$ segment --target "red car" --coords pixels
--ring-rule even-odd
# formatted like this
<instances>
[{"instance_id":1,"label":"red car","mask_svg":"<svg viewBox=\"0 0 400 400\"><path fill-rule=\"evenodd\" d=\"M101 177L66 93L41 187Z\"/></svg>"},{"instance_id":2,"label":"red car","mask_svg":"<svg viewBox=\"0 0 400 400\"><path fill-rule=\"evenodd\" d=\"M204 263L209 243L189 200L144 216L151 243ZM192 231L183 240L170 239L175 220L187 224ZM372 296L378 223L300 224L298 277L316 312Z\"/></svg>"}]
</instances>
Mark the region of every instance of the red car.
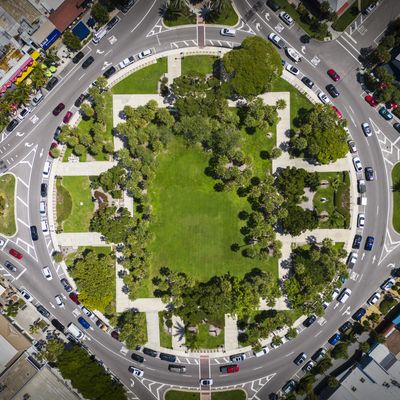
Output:
<instances>
[{"instance_id":1,"label":"red car","mask_svg":"<svg viewBox=\"0 0 400 400\"><path fill-rule=\"evenodd\" d=\"M386 108L390 109L394 109L393 110L398 108L398 107L397 103L393 101L390 101L386 103Z\"/></svg>"},{"instance_id":2,"label":"red car","mask_svg":"<svg viewBox=\"0 0 400 400\"><path fill-rule=\"evenodd\" d=\"M332 109L336 112L338 119L342 119L342 113L336 108L338 107L332 106Z\"/></svg>"},{"instance_id":3,"label":"red car","mask_svg":"<svg viewBox=\"0 0 400 400\"><path fill-rule=\"evenodd\" d=\"M239 366L235 364L231 364L233 365L228 365L222 366L220 367L220 371L221 373L225 373L229 374L231 373L235 373L239 371Z\"/></svg>"},{"instance_id":4,"label":"red car","mask_svg":"<svg viewBox=\"0 0 400 400\"><path fill-rule=\"evenodd\" d=\"M64 124L65 123L69 123L70 120L73 114L71 111L68 111L65 115L63 119Z\"/></svg>"},{"instance_id":5,"label":"red car","mask_svg":"<svg viewBox=\"0 0 400 400\"><path fill-rule=\"evenodd\" d=\"M336 82L340 80L340 76L338 75L334 69L329 69L327 72L328 75Z\"/></svg>"},{"instance_id":6,"label":"red car","mask_svg":"<svg viewBox=\"0 0 400 400\"><path fill-rule=\"evenodd\" d=\"M376 107L378 104L372 95L366 95L365 97L365 101L371 105L372 107Z\"/></svg>"},{"instance_id":7,"label":"red car","mask_svg":"<svg viewBox=\"0 0 400 400\"><path fill-rule=\"evenodd\" d=\"M69 297L72 301L78 305L80 304L79 300L78 299L78 294L74 292L71 292L69 295Z\"/></svg>"},{"instance_id":8,"label":"red car","mask_svg":"<svg viewBox=\"0 0 400 400\"><path fill-rule=\"evenodd\" d=\"M59 103L53 110L52 112L54 116L58 116L60 113L65 107L66 106L62 103Z\"/></svg>"},{"instance_id":9,"label":"red car","mask_svg":"<svg viewBox=\"0 0 400 400\"><path fill-rule=\"evenodd\" d=\"M58 144L56 142L52 142L52 143L49 150L49 154L52 158L53 157L51 153L52 150L56 148L57 148Z\"/></svg>"},{"instance_id":10,"label":"red car","mask_svg":"<svg viewBox=\"0 0 400 400\"><path fill-rule=\"evenodd\" d=\"M24 257L23 256L21 253L14 249L10 249L9 251L9 255L10 254L16 258L20 260Z\"/></svg>"}]
</instances>

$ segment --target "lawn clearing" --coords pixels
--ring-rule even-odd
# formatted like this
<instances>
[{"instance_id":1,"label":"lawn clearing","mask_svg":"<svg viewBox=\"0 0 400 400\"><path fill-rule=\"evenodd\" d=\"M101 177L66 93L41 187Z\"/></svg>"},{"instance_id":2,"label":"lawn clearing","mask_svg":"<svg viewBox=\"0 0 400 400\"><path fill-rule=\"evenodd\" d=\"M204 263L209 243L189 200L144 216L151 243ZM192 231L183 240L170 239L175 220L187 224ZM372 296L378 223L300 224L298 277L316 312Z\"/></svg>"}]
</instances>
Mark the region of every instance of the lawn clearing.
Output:
<instances>
[{"instance_id":1,"label":"lawn clearing","mask_svg":"<svg viewBox=\"0 0 400 400\"><path fill-rule=\"evenodd\" d=\"M94 205L91 194L89 177L83 176L64 176L62 179L61 185L69 192L72 203L71 213L65 220L63 226L64 232L88 232L90 220L93 214L94 209Z\"/></svg>"},{"instance_id":2,"label":"lawn clearing","mask_svg":"<svg viewBox=\"0 0 400 400\"><path fill-rule=\"evenodd\" d=\"M15 209L15 205L14 201L15 197L15 177L11 174L6 174L1 176L0 177L0 196L1 200L0 219L0 233L9 236L13 236L16 232Z\"/></svg>"},{"instance_id":3,"label":"lawn clearing","mask_svg":"<svg viewBox=\"0 0 400 400\"><path fill-rule=\"evenodd\" d=\"M189 344L192 335L194 342L191 348L202 349L212 349L217 348L224 345L224 332L223 328L218 336L213 336L209 335L209 325L205 324L200 324L197 326L198 330L197 334L188 332L186 334L186 343Z\"/></svg>"},{"instance_id":4,"label":"lawn clearing","mask_svg":"<svg viewBox=\"0 0 400 400\"><path fill-rule=\"evenodd\" d=\"M229 248L234 243L243 243L243 237L240 232L243 222L238 219L238 212L244 209L249 210L249 205L245 198L240 198L233 192L216 192L213 188L215 181L204 174L209 155L205 153L199 148L186 148L180 138L176 138L170 143L168 151L160 156L155 178L150 187L149 193L154 215L154 220L150 227L155 239L148 246L152 259L148 280L144 285L148 289L142 289L138 294L151 296L152 290L151 278L158 275L159 267L167 266L173 270L186 273L196 279L204 282L213 276L229 272L240 277L255 267L270 271L277 277L277 261L273 258L263 261L243 257L240 252L236 253Z\"/></svg>"},{"instance_id":5,"label":"lawn clearing","mask_svg":"<svg viewBox=\"0 0 400 400\"><path fill-rule=\"evenodd\" d=\"M182 75L186 75L190 72L205 74L212 74L213 70L213 65L218 58L219 57L204 55L198 56L187 56L182 59Z\"/></svg>"},{"instance_id":6,"label":"lawn clearing","mask_svg":"<svg viewBox=\"0 0 400 400\"><path fill-rule=\"evenodd\" d=\"M150 65L135 72L115 85L112 89L112 94L157 94L158 90L158 83L161 78L167 71L167 58L165 57L157 60L155 64Z\"/></svg>"},{"instance_id":7,"label":"lawn clearing","mask_svg":"<svg viewBox=\"0 0 400 400\"><path fill-rule=\"evenodd\" d=\"M283 78L279 78L273 82L272 86L271 91L276 92L290 92L290 108L291 128L295 127L295 119L301 109L305 109L309 110L314 106L307 98L307 97L285 80Z\"/></svg>"},{"instance_id":8,"label":"lawn clearing","mask_svg":"<svg viewBox=\"0 0 400 400\"><path fill-rule=\"evenodd\" d=\"M400 233L400 177L400 163L397 163L392 170L393 204L393 226L396 231Z\"/></svg>"},{"instance_id":9,"label":"lawn clearing","mask_svg":"<svg viewBox=\"0 0 400 400\"><path fill-rule=\"evenodd\" d=\"M223 391L217 392L213 391L211 397L212 400L246 400L246 393L242 390L237 390ZM196 392L189 392L174 390L170 390L165 393L164 400L200 400L200 394Z\"/></svg>"},{"instance_id":10,"label":"lawn clearing","mask_svg":"<svg viewBox=\"0 0 400 400\"><path fill-rule=\"evenodd\" d=\"M159 319L160 339L160 343L161 347L172 349L172 335L168 334L165 329L163 320L162 315L159 315Z\"/></svg>"},{"instance_id":11,"label":"lawn clearing","mask_svg":"<svg viewBox=\"0 0 400 400\"><path fill-rule=\"evenodd\" d=\"M222 10L221 11L217 18L207 21L205 22L208 24L215 24L229 26L233 26L237 24L239 19L237 14L234 9L231 3L232 2L227 2L227 6Z\"/></svg>"},{"instance_id":12,"label":"lawn clearing","mask_svg":"<svg viewBox=\"0 0 400 400\"><path fill-rule=\"evenodd\" d=\"M72 209L72 200L71 196L69 192L62 184L62 178L57 178L56 181L57 197L56 195L57 200L56 207L57 221L57 225L61 228L64 221L70 216Z\"/></svg>"}]
</instances>

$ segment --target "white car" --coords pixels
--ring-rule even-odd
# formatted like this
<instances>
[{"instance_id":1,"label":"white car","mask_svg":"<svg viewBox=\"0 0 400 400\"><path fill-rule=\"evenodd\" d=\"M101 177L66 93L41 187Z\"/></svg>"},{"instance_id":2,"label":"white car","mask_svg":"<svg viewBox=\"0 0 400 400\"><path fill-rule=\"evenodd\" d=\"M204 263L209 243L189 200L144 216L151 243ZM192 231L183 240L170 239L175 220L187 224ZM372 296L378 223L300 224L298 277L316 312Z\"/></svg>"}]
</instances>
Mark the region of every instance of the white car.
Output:
<instances>
[{"instance_id":1,"label":"white car","mask_svg":"<svg viewBox=\"0 0 400 400\"><path fill-rule=\"evenodd\" d=\"M337 300L341 303L343 304L344 303L348 300L352 293L350 289L347 288L342 291L342 293L338 296Z\"/></svg>"},{"instance_id":2,"label":"white car","mask_svg":"<svg viewBox=\"0 0 400 400\"><path fill-rule=\"evenodd\" d=\"M20 293L21 295L26 301L31 302L33 301L33 297L26 289L22 288L21 287Z\"/></svg>"},{"instance_id":3,"label":"white car","mask_svg":"<svg viewBox=\"0 0 400 400\"><path fill-rule=\"evenodd\" d=\"M268 354L270 351L270 349L269 348L265 346L266 347L261 348L263 349L257 352L255 352L255 356L258 357Z\"/></svg>"},{"instance_id":4,"label":"white car","mask_svg":"<svg viewBox=\"0 0 400 400\"><path fill-rule=\"evenodd\" d=\"M299 75L299 71L296 67L292 65L287 63L285 67L287 71L288 71L294 75Z\"/></svg>"},{"instance_id":5,"label":"white car","mask_svg":"<svg viewBox=\"0 0 400 400\"><path fill-rule=\"evenodd\" d=\"M30 108L26 107L27 108L24 108L18 113L17 117L22 121L30 112L31 111Z\"/></svg>"},{"instance_id":6,"label":"white car","mask_svg":"<svg viewBox=\"0 0 400 400\"><path fill-rule=\"evenodd\" d=\"M380 286L382 290L386 291L391 289L396 283L395 279L393 278L388 278L388 279L384 281L382 285Z\"/></svg>"},{"instance_id":7,"label":"white car","mask_svg":"<svg viewBox=\"0 0 400 400\"><path fill-rule=\"evenodd\" d=\"M357 151L356 143L352 140L349 140L348 143L349 148L351 153L356 153Z\"/></svg>"},{"instance_id":8,"label":"white car","mask_svg":"<svg viewBox=\"0 0 400 400\"><path fill-rule=\"evenodd\" d=\"M4 246L5 242L5 240L1 239L0 240L0 247Z\"/></svg>"},{"instance_id":9,"label":"white car","mask_svg":"<svg viewBox=\"0 0 400 400\"><path fill-rule=\"evenodd\" d=\"M83 306L82 305L81 309L83 313L89 317L91 317L92 313L90 310Z\"/></svg>"},{"instance_id":10,"label":"white car","mask_svg":"<svg viewBox=\"0 0 400 400\"><path fill-rule=\"evenodd\" d=\"M330 102L330 100L325 93L321 91L321 92L318 93L318 97L324 105L325 104L329 104Z\"/></svg>"},{"instance_id":11,"label":"white car","mask_svg":"<svg viewBox=\"0 0 400 400\"><path fill-rule=\"evenodd\" d=\"M147 49L138 54L138 57L141 59L143 59L152 55L153 53L152 49Z\"/></svg>"},{"instance_id":12,"label":"white car","mask_svg":"<svg viewBox=\"0 0 400 400\"><path fill-rule=\"evenodd\" d=\"M292 26L294 23L294 21L292 17L287 13L283 11L279 13L279 17L289 26Z\"/></svg>"},{"instance_id":13,"label":"white car","mask_svg":"<svg viewBox=\"0 0 400 400\"><path fill-rule=\"evenodd\" d=\"M379 300L381 296L381 294L377 292L376 292L368 299L367 303L370 305L376 304Z\"/></svg>"},{"instance_id":14,"label":"white car","mask_svg":"<svg viewBox=\"0 0 400 400\"><path fill-rule=\"evenodd\" d=\"M356 263L358 258L358 254L355 252L351 252L353 253L350 253L347 263L347 264L349 268L353 268L354 267Z\"/></svg>"},{"instance_id":15,"label":"white car","mask_svg":"<svg viewBox=\"0 0 400 400\"><path fill-rule=\"evenodd\" d=\"M362 129L365 135L366 136L368 137L372 136L372 130L369 124L370 123L364 122L366 123L362 123Z\"/></svg>"},{"instance_id":16,"label":"white car","mask_svg":"<svg viewBox=\"0 0 400 400\"><path fill-rule=\"evenodd\" d=\"M268 39L273 43L280 49L284 46L284 42L281 37L274 33L270 33L272 34L269 34Z\"/></svg>"},{"instance_id":17,"label":"white car","mask_svg":"<svg viewBox=\"0 0 400 400\"><path fill-rule=\"evenodd\" d=\"M236 30L228 28L223 28L220 30L220 34L223 36L228 36L232 37L236 36Z\"/></svg>"},{"instance_id":18,"label":"white car","mask_svg":"<svg viewBox=\"0 0 400 400\"><path fill-rule=\"evenodd\" d=\"M61 308L64 308L64 303L62 299L61 295L56 295L55 297L55 301L57 305Z\"/></svg>"},{"instance_id":19,"label":"white car","mask_svg":"<svg viewBox=\"0 0 400 400\"><path fill-rule=\"evenodd\" d=\"M363 213L359 213L357 219L357 227L360 228L364 228L365 224L365 214Z\"/></svg>"},{"instance_id":20,"label":"white car","mask_svg":"<svg viewBox=\"0 0 400 400\"><path fill-rule=\"evenodd\" d=\"M354 157L353 160L353 164L355 168L356 172L361 172L363 169L360 158L358 157Z\"/></svg>"},{"instance_id":21,"label":"white car","mask_svg":"<svg viewBox=\"0 0 400 400\"><path fill-rule=\"evenodd\" d=\"M301 61L301 57L298 52L294 49L290 47L289 46L286 50L287 55L295 62L299 62Z\"/></svg>"},{"instance_id":22,"label":"white car","mask_svg":"<svg viewBox=\"0 0 400 400\"><path fill-rule=\"evenodd\" d=\"M200 379L200 385L205 386L209 386L213 385L213 379L209 378L207 379Z\"/></svg>"},{"instance_id":23,"label":"white car","mask_svg":"<svg viewBox=\"0 0 400 400\"><path fill-rule=\"evenodd\" d=\"M140 369L133 366L129 366L128 370L132 373L132 375L136 376L137 377L143 377L144 373L144 371Z\"/></svg>"},{"instance_id":24,"label":"white car","mask_svg":"<svg viewBox=\"0 0 400 400\"><path fill-rule=\"evenodd\" d=\"M334 290L332 296L332 300L335 300L338 296L340 292L341 291L337 288L335 289Z\"/></svg>"},{"instance_id":25,"label":"white car","mask_svg":"<svg viewBox=\"0 0 400 400\"><path fill-rule=\"evenodd\" d=\"M53 279L52 274L49 267L48 268L47 266L42 268L42 272L45 278L50 281L51 280Z\"/></svg>"},{"instance_id":26,"label":"white car","mask_svg":"<svg viewBox=\"0 0 400 400\"><path fill-rule=\"evenodd\" d=\"M133 63L135 61L134 56L131 56L127 58L120 62L119 65L120 69L122 69Z\"/></svg>"}]
</instances>

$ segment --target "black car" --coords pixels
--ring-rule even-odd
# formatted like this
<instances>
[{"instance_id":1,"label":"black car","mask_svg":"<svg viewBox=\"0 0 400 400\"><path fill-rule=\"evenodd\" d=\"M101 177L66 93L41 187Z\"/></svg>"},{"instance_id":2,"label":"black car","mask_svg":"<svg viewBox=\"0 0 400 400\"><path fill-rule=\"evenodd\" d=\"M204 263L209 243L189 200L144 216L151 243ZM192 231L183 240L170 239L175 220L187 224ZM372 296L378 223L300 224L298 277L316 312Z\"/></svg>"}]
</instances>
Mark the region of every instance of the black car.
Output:
<instances>
[{"instance_id":1,"label":"black car","mask_svg":"<svg viewBox=\"0 0 400 400\"><path fill-rule=\"evenodd\" d=\"M40 192L42 197L47 197L47 185L46 183L42 183L40 188Z\"/></svg>"},{"instance_id":2,"label":"black car","mask_svg":"<svg viewBox=\"0 0 400 400\"><path fill-rule=\"evenodd\" d=\"M142 351L143 351L143 353L149 356L153 357L157 357L157 351L144 347Z\"/></svg>"},{"instance_id":3,"label":"black car","mask_svg":"<svg viewBox=\"0 0 400 400\"><path fill-rule=\"evenodd\" d=\"M303 323L304 326L307 327L311 326L316 320L318 318L314 315L312 315L308 317Z\"/></svg>"},{"instance_id":4,"label":"black car","mask_svg":"<svg viewBox=\"0 0 400 400\"><path fill-rule=\"evenodd\" d=\"M85 69L86 69L94 62L94 58L91 56L89 56L82 64L82 68Z\"/></svg>"},{"instance_id":5,"label":"black car","mask_svg":"<svg viewBox=\"0 0 400 400\"><path fill-rule=\"evenodd\" d=\"M84 100L85 100L86 96L83 94L81 94L77 99L74 104L76 107L80 107Z\"/></svg>"},{"instance_id":6,"label":"black car","mask_svg":"<svg viewBox=\"0 0 400 400\"><path fill-rule=\"evenodd\" d=\"M57 77L53 76L48 82L46 86L46 90L49 91L51 91L55 86L58 82L59 81Z\"/></svg>"},{"instance_id":7,"label":"black car","mask_svg":"<svg viewBox=\"0 0 400 400\"><path fill-rule=\"evenodd\" d=\"M6 262L5 260L4 265L8 270L12 272L16 272L17 270L17 269L11 262L7 261Z\"/></svg>"},{"instance_id":8,"label":"black car","mask_svg":"<svg viewBox=\"0 0 400 400\"><path fill-rule=\"evenodd\" d=\"M174 363L176 360L176 356L174 355L172 355L164 353L160 353L160 356L159 356L161 360L170 362Z\"/></svg>"},{"instance_id":9,"label":"black car","mask_svg":"<svg viewBox=\"0 0 400 400\"><path fill-rule=\"evenodd\" d=\"M64 288L68 293L72 291L72 288L69 283L67 279L66 278L62 278L60 281Z\"/></svg>"},{"instance_id":10,"label":"black car","mask_svg":"<svg viewBox=\"0 0 400 400\"><path fill-rule=\"evenodd\" d=\"M65 108L65 105L63 103L59 103L53 110L52 113L54 116L58 116Z\"/></svg>"},{"instance_id":11,"label":"black car","mask_svg":"<svg viewBox=\"0 0 400 400\"><path fill-rule=\"evenodd\" d=\"M304 84L311 89L313 88L314 84L314 82L310 79L307 77L305 76L301 79Z\"/></svg>"},{"instance_id":12,"label":"black car","mask_svg":"<svg viewBox=\"0 0 400 400\"><path fill-rule=\"evenodd\" d=\"M65 327L65 326L56 319L52 319L51 322L54 327L61 332L64 333Z\"/></svg>"},{"instance_id":13,"label":"black car","mask_svg":"<svg viewBox=\"0 0 400 400\"><path fill-rule=\"evenodd\" d=\"M366 310L364 308L360 308L352 315L352 319L356 321L360 321L362 317L366 314Z\"/></svg>"},{"instance_id":14,"label":"black car","mask_svg":"<svg viewBox=\"0 0 400 400\"><path fill-rule=\"evenodd\" d=\"M106 28L107 30L111 30L120 20L120 18L116 16L114 17L107 23Z\"/></svg>"},{"instance_id":15,"label":"black car","mask_svg":"<svg viewBox=\"0 0 400 400\"><path fill-rule=\"evenodd\" d=\"M113 66L110 67L110 68L106 70L103 74L104 77L108 79L110 77L116 72L116 68Z\"/></svg>"},{"instance_id":16,"label":"black car","mask_svg":"<svg viewBox=\"0 0 400 400\"><path fill-rule=\"evenodd\" d=\"M119 0L119 5L116 6L124 13L127 13L130 9L135 3L135 0Z\"/></svg>"},{"instance_id":17,"label":"black car","mask_svg":"<svg viewBox=\"0 0 400 400\"><path fill-rule=\"evenodd\" d=\"M19 123L19 120L18 119L14 119L10 121L6 128L7 132L12 132L16 127Z\"/></svg>"},{"instance_id":18,"label":"black car","mask_svg":"<svg viewBox=\"0 0 400 400\"><path fill-rule=\"evenodd\" d=\"M280 5L273 0L268 0L266 3L266 5L272 9L272 10L276 12L277 11L280 9Z\"/></svg>"},{"instance_id":19,"label":"black car","mask_svg":"<svg viewBox=\"0 0 400 400\"><path fill-rule=\"evenodd\" d=\"M38 234L37 227L35 226L31 226L30 229L31 236L33 241L37 241L39 239Z\"/></svg>"},{"instance_id":20,"label":"black car","mask_svg":"<svg viewBox=\"0 0 400 400\"><path fill-rule=\"evenodd\" d=\"M61 133L62 129L61 127L57 127L54 134L54 139L57 140L58 140L59 134Z\"/></svg>"},{"instance_id":21,"label":"black car","mask_svg":"<svg viewBox=\"0 0 400 400\"><path fill-rule=\"evenodd\" d=\"M307 357L307 355L303 352L301 353L294 359L294 363L297 365L299 365L303 364Z\"/></svg>"},{"instance_id":22,"label":"black car","mask_svg":"<svg viewBox=\"0 0 400 400\"><path fill-rule=\"evenodd\" d=\"M340 94L339 92L333 84L330 84L326 86L326 89L330 95L334 98L338 97Z\"/></svg>"},{"instance_id":23,"label":"black car","mask_svg":"<svg viewBox=\"0 0 400 400\"><path fill-rule=\"evenodd\" d=\"M372 250L374 242L374 237L370 236L368 236L366 240L365 246L364 249L370 251Z\"/></svg>"},{"instance_id":24,"label":"black car","mask_svg":"<svg viewBox=\"0 0 400 400\"><path fill-rule=\"evenodd\" d=\"M47 318L50 316L50 312L45 308L41 305L39 305L35 308L37 308L38 312L42 315Z\"/></svg>"},{"instance_id":25,"label":"black car","mask_svg":"<svg viewBox=\"0 0 400 400\"><path fill-rule=\"evenodd\" d=\"M354 236L352 248L355 249L359 249L361 245L362 240L362 236L358 234L357 234Z\"/></svg>"},{"instance_id":26,"label":"black car","mask_svg":"<svg viewBox=\"0 0 400 400\"><path fill-rule=\"evenodd\" d=\"M367 181L373 181L374 179L374 172L372 167L366 167L365 170L365 177Z\"/></svg>"},{"instance_id":27,"label":"black car","mask_svg":"<svg viewBox=\"0 0 400 400\"><path fill-rule=\"evenodd\" d=\"M394 129L396 129L400 134L400 123L394 123L393 125Z\"/></svg>"},{"instance_id":28,"label":"black car","mask_svg":"<svg viewBox=\"0 0 400 400\"><path fill-rule=\"evenodd\" d=\"M144 361L144 357L142 357L142 356L135 353L132 353L131 358L135 361L141 363L145 362Z\"/></svg>"},{"instance_id":29,"label":"black car","mask_svg":"<svg viewBox=\"0 0 400 400\"><path fill-rule=\"evenodd\" d=\"M339 331L340 332L343 334L344 334L349 331L349 330L352 326L353 325L352 322L348 321L345 322L345 323L340 326Z\"/></svg>"},{"instance_id":30,"label":"black car","mask_svg":"<svg viewBox=\"0 0 400 400\"><path fill-rule=\"evenodd\" d=\"M81 61L84 56L84 53L82 51L78 52L72 59L72 62L75 64L79 63L80 59Z\"/></svg>"}]
</instances>

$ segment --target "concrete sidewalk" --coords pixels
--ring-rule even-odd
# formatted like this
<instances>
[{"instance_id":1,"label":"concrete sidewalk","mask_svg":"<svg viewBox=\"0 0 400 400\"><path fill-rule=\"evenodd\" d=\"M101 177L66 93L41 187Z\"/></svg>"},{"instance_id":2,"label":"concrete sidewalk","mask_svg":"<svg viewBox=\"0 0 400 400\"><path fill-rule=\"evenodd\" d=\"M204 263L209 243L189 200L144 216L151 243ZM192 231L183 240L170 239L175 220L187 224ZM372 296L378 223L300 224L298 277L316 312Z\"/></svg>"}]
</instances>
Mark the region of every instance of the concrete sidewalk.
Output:
<instances>
[{"instance_id":1,"label":"concrete sidewalk","mask_svg":"<svg viewBox=\"0 0 400 400\"><path fill-rule=\"evenodd\" d=\"M173 315L172 318L172 349L175 350L185 350L187 349L185 345L185 337L184 333L185 326L183 321L179 316Z\"/></svg>"},{"instance_id":2,"label":"concrete sidewalk","mask_svg":"<svg viewBox=\"0 0 400 400\"><path fill-rule=\"evenodd\" d=\"M225 315L224 338L224 344L225 350L230 350L239 349L238 338L238 336L237 317L226 314Z\"/></svg>"},{"instance_id":3,"label":"concrete sidewalk","mask_svg":"<svg viewBox=\"0 0 400 400\"><path fill-rule=\"evenodd\" d=\"M159 348L160 346L160 336L159 319L158 312L154 311L152 312L146 312L147 335L148 340L147 345L152 348Z\"/></svg>"},{"instance_id":4,"label":"concrete sidewalk","mask_svg":"<svg viewBox=\"0 0 400 400\"><path fill-rule=\"evenodd\" d=\"M168 64L166 77L168 78L168 84L172 84L174 79L181 76L181 57L178 53L174 55L168 55Z\"/></svg>"},{"instance_id":5,"label":"concrete sidewalk","mask_svg":"<svg viewBox=\"0 0 400 400\"><path fill-rule=\"evenodd\" d=\"M70 162L62 163L64 162L59 162L54 166L55 172L54 172L56 176L95 176L99 175L104 172L116 165L117 165L117 161L94 161L92 162Z\"/></svg>"},{"instance_id":6,"label":"concrete sidewalk","mask_svg":"<svg viewBox=\"0 0 400 400\"><path fill-rule=\"evenodd\" d=\"M110 246L102 237L101 233L95 232L79 232L67 233L63 232L65 233L60 233L56 235L59 246L64 246L76 248L82 246L93 246L97 247Z\"/></svg>"}]
</instances>

